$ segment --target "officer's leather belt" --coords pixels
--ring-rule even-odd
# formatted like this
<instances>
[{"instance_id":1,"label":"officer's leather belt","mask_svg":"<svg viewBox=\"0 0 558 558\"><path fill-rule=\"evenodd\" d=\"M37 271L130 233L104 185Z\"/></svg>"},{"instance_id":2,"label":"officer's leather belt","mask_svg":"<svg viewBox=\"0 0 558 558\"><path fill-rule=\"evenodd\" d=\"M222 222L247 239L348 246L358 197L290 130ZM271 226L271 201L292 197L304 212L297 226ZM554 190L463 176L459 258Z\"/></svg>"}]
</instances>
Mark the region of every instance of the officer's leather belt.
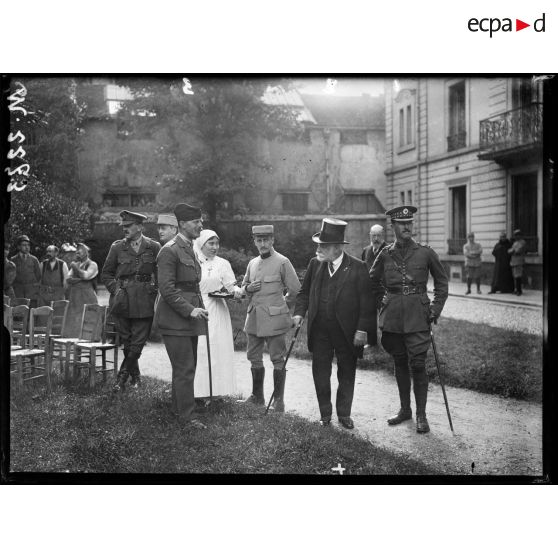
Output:
<instances>
[{"instance_id":1,"label":"officer's leather belt","mask_svg":"<svg viewBox=\"0 0 558 558\"><path fill-rule=\"evenodd\" d=\"M133 275L123 276L119 278L122 281L126 281L131 282L129 281L144 282L151 282L152 278L151 274L136 274L138 275Z\"/></svg>"},{"instance_id":2,"label":"officer's leather belt","mask_svg":"<svg viewBox=\"0 0 558 558\"><path fill-rule=\"evenodd\" d=\"M426 292L426 286L402 286L400 287L391 287L387 289L387 292L391 294L400 294L404 295L417 294L421 294Z\"/></svg>"},{"instance_id":3,"label":"officer's leather belt","mask_svg":"<svg viewBox=\"0 0 558 558\"><path fill-rule=\"evenodd\" d=\"M188 292L196 293L198 294L200 293L199 284L196 282L176 282L176 287L183 291Z\"/></svg>"}]
</instances>

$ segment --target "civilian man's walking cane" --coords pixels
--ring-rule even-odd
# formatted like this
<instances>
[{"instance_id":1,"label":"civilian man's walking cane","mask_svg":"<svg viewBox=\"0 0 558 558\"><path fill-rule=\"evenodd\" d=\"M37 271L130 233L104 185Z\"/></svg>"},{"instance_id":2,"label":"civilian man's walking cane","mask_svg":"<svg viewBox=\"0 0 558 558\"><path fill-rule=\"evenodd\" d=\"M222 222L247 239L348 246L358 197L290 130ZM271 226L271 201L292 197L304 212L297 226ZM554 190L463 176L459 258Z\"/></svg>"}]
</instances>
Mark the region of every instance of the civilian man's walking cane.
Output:
<instances>
[{"instance_id":1,"label":"civilian man's walking cane","mask_svg":"<svg viewBox=\"0 0 558 558\"><path fill-rule=\"evenodd\" d=\"M297 338L299 332L303 323L302 319L296 328L295 332L293 337L289 348L282 368L282 372L286 370L286 365L291 353ZM274 386L274 390L267 406L265 413L267 415L271 404L274 398L275 394L275 384Z\"/></svg>"},{"instance_id":2,"label":"civilian man's walking cane","mask_svg":"<svg viewBox=\"0 0 558 558\"><path fill-rule=\"evenodd\" d=\"M439 382L441 386L444 400L448 418L451 431L454 433L449 407L444 385L442 380L437 350L433 334L432 325L431 322L429 326L430 330L431 341L435 358L436 365Z\"/></svg>"},{"instance_id":3,"label":"civilian man's walking cane","mask_svg":"<svg viewBox=\"0 0 558 558\"><path fill-rule=\"evenodd\" d=\"M205 322L206 324L206 338L207 346L208 364L209 376L210 398L210 406L213 402L212 378L212 374L211 355L210 348L209 331L208 322L207 318Z\"/></svg>"}]
</instances>

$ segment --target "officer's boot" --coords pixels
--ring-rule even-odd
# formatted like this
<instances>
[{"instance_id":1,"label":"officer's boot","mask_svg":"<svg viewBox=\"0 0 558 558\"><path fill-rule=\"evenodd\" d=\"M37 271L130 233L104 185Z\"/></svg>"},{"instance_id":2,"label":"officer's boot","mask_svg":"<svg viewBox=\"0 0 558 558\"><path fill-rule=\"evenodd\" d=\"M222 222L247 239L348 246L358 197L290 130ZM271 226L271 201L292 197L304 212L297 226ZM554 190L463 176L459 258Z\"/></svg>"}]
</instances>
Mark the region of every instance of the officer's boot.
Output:
<instances>
[{"instance_id":1,"label":"officer's boot","mask_svg":"<svg viewBox=\"0 0 558 558\"><path fill-rule=\"evenodd\" d=\"M523 278L519 277L517 278L516 279L516 293L518 296L522 295L522 279Z\"/></svg>"},{"instance_id":2,"label":"officer's boot","mask_svg":"<svg viewBox=\"0 0 558 558\"><path fill-rule=\"evenodd\" d=\"M283 413L285 409L284 402L284 392L286 376L286 370L280 369L274 369L273 375L274 377L274 391L273 402L272 406L274 411Z\"/></svg>"},{"instance_id":3,"label":"officer's boot","mask_svg":"<svg viewBox=\"0 0 558 558\"><path fill-rule=\"evenodd\" d=\"M131 379L130 382L130 387L137 389L140 384L140 373L138 360L140 356L135 353L130 353L129 359L132 361L129 367Z\"/></svg>"},{"instance_id":4,"label":"officer's boot","mask_svg":"<svg viewBox=\"0 0 558 558\"><path fill-rule=\"evenodd\" d=\"M468 278L467 281L467 290L465 294L471 294L471 288L472 280Z\"/></svg>"},{"instance_id":5,"label":"officer's boot","mask_svg":"<svg viewBox=\"0 0 558 558\"><path fill-rule=\"evenodd\" d=\"M413 373L413 384L416 407L416 431L419 433L426 433L430 431L429 425L426 416L426 408L428 388L428 378L426 374L425 365L416 365L412 367Z\"/></svg>"},{"instance_id":6,"label":"officer's boot","mask_svg":"<svg viewBox=\"0 0 558 558\"><path fill-rule=\"evenodd\" d=\"M398 387L400 402L400 409L398 413L387 420L389 425L396 425L412 418L412 413L410 401L410 391L411 387L410 382L410 375L407 357L405 354L405 356L394 358L394 365L395 375Z\"/></svg>"},{"instance_id":7,"label":"officer's boot","mask_svg":"<svg viewBox=\"0 0 558 558\"><path fill-rule=\"evenodd\" d=\"M130 358L128 354L128 350L124 350L125 357L122 363L119 371L117 375L116 381L113 387L113 391L116 392L123 391L127 380L129 376L129 360Z\"/></svg>"},{"instance_id":8,"label":"officer's boot","mask_svg":"<svg viewBox=\"0 0 558 558\"><path fill-rule=\"evenodd\" d=\"M265 405L264 392L264 385L265 367L252 367L251 370L253 382L252 394L243 402L251 403L259 405Z\"/></svg>"}]
</instances>

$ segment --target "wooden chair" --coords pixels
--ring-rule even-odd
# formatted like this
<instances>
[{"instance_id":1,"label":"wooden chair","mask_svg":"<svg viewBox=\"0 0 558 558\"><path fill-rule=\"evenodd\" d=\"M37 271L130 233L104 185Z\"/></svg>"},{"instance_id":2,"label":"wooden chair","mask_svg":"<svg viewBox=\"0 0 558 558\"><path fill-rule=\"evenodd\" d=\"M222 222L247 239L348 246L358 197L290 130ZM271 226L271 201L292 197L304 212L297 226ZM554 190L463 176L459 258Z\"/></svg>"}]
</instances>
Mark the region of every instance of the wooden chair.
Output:
<instances>
[{"instance_id":1,"label":"wooden chair","mask_svg":"<svg viewBox=\"0 0 558 558\"><path fill-rule=\"evenodd\" d=\"M70 371L72 360L72 352L77 342L97 342L101 340L104 319L106 307L95 304L85 304L83 310L81 325L79 337L72 338L64 337L50 337L53 359L57 356L60 365L60 369L64 374L64 378L67 383L71 380Z\"/></svg>"},{"instance_id":2,"label":"wooden chair","mask_svg":"<svg viewBox=\"0 0 558 558\"><path fill-rule=\"evenodd\" d=\"M53 309L48 306L38 307L30 310L29 335L29 347L18 350L12 351L11 356L11 367L10 374L16 376L18 385L22 387L25 381L29 381L44 377L46 378L47 390L51 391L51 375L52 359L50 345L50 336L52 325L52 317ZM44 319L45 325L44 337L42 341L35 341L35 327L39 319ZM35 344L40 346L35 348Z\"/></svg>"},{"instance_id":3,"label":"wooden chair","mask_svg":"<svg viewBox=\"0 0 558 558\"><path fill-rule=\"evenodd\" d=\"M29 316L29 306L21 304L22 305L12 306L12 311L13 323L12 334L13 344L18 345L24 348L27 346L27 339Z\"/></svg>"},{"instance_id":4,"label":"wooden chair","mask_svg":"<svg viewBox=\"0 0 558 558\"><path fill-rule=\"evenodd\" d=\"M28 307L30 307L31 299L27 298L12 298L11 301L11 306L15 306L24 305Z\"/></svg>"},{"instance_id":5,"label":"wooden chair","mask_svg":"<svg viewBox=\"0 0 558 558\"><path fill-rule=\"evenodd\" d=\"M82 368L86 368L89 373L89 387L94 389L96 381L96 373L103 373L103 382L106 383L108 371L116 374L118 369L118 358L119 336L113 322L107 321L107 307L104 308L102 336L100 342L84 342L80 341L75 344L75 355L73 363L73 370L74 380L78 379ZM113 351L112 361L107 359L107 352ZM97 365L97 354L99 353L101 357L101 364ZM86 360L82 360L85 356Z\"/></svg>"},{"instance_id":6,"label":"wooden chair","mask_svg":"<svg viewBox=\"0 0 558 558\"><path fill-rule=\"evenodd\" d=\"M13 338L13 309L11 306L4 304L3 307L3 322L4 326L8 331L10 338L10 352L24 348L20 345L14 345Z\"/></svg>"},{"instance_id":7,"label":"wooden chair","mask_svg":"<svg viewBox=\"0 0 558 558\"><path fill-rule=\"evenodd\" d=\"M61 337L65 327L66 320L69 304L69 300L59 300L51 302L51 306L53 309L53 319L52 332L51 337L55 338L57 337Z\"/></svg>"}]
</instances>

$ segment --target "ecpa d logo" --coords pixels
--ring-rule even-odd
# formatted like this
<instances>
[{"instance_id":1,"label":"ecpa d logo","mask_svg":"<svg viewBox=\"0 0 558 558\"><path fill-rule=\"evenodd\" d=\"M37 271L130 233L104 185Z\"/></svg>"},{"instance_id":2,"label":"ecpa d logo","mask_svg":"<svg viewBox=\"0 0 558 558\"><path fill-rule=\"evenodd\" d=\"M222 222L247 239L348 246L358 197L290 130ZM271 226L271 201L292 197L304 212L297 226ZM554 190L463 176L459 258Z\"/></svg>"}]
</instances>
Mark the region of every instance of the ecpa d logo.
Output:
<instances>
[{"instance_id":1,"label":"ecpa d logo","mask_svg":"<svg viewBox=\"0 0 558 558\"><path fill-rule=\"evenodd\" d=\"M515 29L512 22L512 18L480 18L482 19L472 18L468 20L468 30L472 32L488 32L491 39L493 34L499 32L507 32L520 31L529 27L532 25L516 18L515 19ZM542 16L534 21L532 27L535 32L545 32L545 12Z\"/></svg>"}]
</instances>

